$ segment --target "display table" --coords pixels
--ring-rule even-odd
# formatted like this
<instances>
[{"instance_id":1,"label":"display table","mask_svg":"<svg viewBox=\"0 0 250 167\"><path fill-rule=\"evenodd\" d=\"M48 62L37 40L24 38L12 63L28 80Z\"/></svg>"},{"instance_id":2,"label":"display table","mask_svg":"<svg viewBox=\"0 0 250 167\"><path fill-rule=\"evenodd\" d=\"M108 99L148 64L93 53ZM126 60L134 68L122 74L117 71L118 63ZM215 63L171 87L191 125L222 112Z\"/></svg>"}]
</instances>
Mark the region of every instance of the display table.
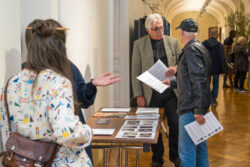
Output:
<instances>
[{"instance_id":1,"label":"display table","mask_svg":"<svg viewBox=\"0 0 250 167\"><path fill-rule=\"evenodd\" d=\"M96 124L97 120L101 119L99 118L101 117L91 117L85 122L93 129L115 129L115 130L112 136L93 136L91 145L92 149L103 149L103 166L105 167L106 165L106 150L109 148L118 148L118 152L119 160L118 166L120 166L122 163L121 149L125 149L126 152L125 157L125 167L128 164L127 149L136 149L136 166L139 166L139 149L143 149L144 152L149 152L151 144L153 144L157 143L158 138L160 129L160 127L163 116L164 109L160 108L159 111L160 116L155 134L155 137L152 139L147 139L125 138L115 138L115 137L125 121L127 121L123 118L108 118L109 120L108 124ZM126 113L126 115L134 115L136 111L136 108L132 108L130 112ZM100 110L97 112L100 112L101 108Z\"/></svg>"}]
</instances>

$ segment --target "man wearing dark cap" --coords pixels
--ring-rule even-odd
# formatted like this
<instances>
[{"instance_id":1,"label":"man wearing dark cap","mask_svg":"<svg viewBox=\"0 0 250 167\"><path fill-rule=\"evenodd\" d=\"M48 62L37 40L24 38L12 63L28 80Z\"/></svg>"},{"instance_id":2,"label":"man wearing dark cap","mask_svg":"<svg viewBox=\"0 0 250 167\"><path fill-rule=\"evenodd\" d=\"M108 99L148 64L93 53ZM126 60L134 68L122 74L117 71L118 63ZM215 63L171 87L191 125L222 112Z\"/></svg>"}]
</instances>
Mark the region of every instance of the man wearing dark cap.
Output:
<instances>
[{"instance_id":1,"label":"man wearing dark cap","mask_svg":"<svg viewBox=\"0 0 250 167\"><path fill-rule=\"evenodd\" d=\"M208 51L205 48L196 38L197 35L198 25L192 18L186 19L181 22L180 26L175 29L179 29L179 35L182 43L186 44L185 45L178 59L177 70L177 80L178 102L179 126L179 154L181 161L181 167L209 167L208 156L208 152L207 145L206 141L203 142L197 145L194 144L184 127L186 125L196 120L200 124L205 124L205 119L203 115L208 111L210 103L210 90L209 86L210 70L210 59ZM170 68L166 71L166 75L169 76L173 75L175 72L175 68ZM171 80L170 86L174 85ZM169 84L169 81L164 82Z\"/></svg>"}]
</instances>

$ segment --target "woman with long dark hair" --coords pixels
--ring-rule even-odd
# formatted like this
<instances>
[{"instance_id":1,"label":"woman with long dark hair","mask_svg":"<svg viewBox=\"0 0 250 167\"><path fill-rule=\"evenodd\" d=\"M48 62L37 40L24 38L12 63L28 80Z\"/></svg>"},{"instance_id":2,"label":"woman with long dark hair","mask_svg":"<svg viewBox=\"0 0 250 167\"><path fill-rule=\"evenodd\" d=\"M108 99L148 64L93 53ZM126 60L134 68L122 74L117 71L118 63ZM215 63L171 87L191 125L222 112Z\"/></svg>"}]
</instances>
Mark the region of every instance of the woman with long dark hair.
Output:
<instances>
[{"instance_id":1,"label":"woman with long dark hair","mask_svg":"<svg viewBox=\"0 0 250 167\"><path fill-rule=\"evenodd\" d=\"M65 31L66 28L55 26L48 21L39 20L35 27L27 27L32 30L32 36L28 48L27 61L26 68L14 76L10 79L7 94L10 116L10 124L12 131L18 132L20 134L33 140L37 140L57 142L61 146L57 153L52 165L53 167L70 166L68 167L92 166L91 162L84 148L90 144L92 137L92 131L89 126L81 123L75 114L78 110L74 88L72 85L72 75L69 62L66 53L65 43L59 35L61 31ZM8 137L8 128L5 109L3 103L3 92L0 93L0 128L4 144Z\"/></svg>"},{"instance_id":2,"label":"woman with long dark hair","mask_svg":"<svg viewBox=\"0 0 250 167\"><path fill-rule=\"evenodd\" d=\"M97 92L97 86L108 86L117 82L121 80L119 74L111 76L110 77L110 72L102 74L99 75L90 81L90 82L86 83L80 71L74 63L73 63L68 59L70 66L72 74L73 83L74 89L76 93L76 98L78 105L78 111L77 115L79 115L79 118L82 123L85 123L85 121L82 111L81 113L81 108L87 108L93 104L94 103ZM25 38L26 46L28 47L34 32L32 29L27 29L25 33ZM59 28L63 28L61 24L55 20L51 19L49 19L45 21L48 22L50 26L54 26ZM64 45L66 42L66 35L65 31L56 31L57 36L64 42ZM36 27L38 23L39 25L41 20L37 19L29 23L28 27ZM92 154L90 146L86 148L86 151L90 159L92 160ZM28 63L22 63L22 68L26 67Z\"/></svg>"}]
</instances>

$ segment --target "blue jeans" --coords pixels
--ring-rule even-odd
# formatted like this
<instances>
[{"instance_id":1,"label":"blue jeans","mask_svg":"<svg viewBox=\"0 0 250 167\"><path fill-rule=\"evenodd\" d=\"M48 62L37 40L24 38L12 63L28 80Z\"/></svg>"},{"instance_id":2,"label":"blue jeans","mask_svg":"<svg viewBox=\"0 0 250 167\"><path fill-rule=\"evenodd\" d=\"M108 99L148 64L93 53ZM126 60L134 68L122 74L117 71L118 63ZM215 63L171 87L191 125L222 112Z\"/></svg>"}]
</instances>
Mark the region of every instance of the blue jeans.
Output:
<instances>
[{"instance_id":1,"label":"blue jeans","mask_svg":"<svg viewBox=\"0 0 250 167\"><path fill-rule=\"evenodd\" d=\"M218 96L218 92L219 82L219 75L212 75L211 77L213 77L213 85L211 93L212 98L213 102L215 102ZM211 82L211 78L210 79Z\"/></svg>"},{"instance_id":2,"label":"blue jeans","mask_svg":"<svg viewBox=\"0 0 250 167\"><path fill-rule=\"evenodd\" d=\"M194 116L195 115L191 112L187 113L186 113L179 116L179 145L178 143L179 156L181 160L181 167L209 167L208 156L208 150L206 141L203 142L197 145L195 145L185 129L184 126L194 121L195 121Z\"/></svg>"}]
</instances>

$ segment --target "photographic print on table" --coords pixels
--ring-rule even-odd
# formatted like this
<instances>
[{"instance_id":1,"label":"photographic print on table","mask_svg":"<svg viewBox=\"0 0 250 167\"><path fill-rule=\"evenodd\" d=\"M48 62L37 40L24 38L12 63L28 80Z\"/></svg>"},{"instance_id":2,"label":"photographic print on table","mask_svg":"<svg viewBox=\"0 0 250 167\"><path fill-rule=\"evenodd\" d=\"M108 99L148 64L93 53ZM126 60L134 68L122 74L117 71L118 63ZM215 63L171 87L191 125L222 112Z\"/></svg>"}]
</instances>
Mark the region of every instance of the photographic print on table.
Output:
<instances>
[{"instance_id":1,"label":"photographic print on table","mask_svg":"<svg viewBox=\"0 0 250 167\"><path fill-rule=\"evenodd\" d=\"M139 125L140 121L129 121L131 120L127 121L126 125Z\"/></svg>"},{"instance_id":2,"label":"photographic print on table","mask_svg":"<svg viewBox=\"0 0 250 167\"><path fill-rule=\"evenodd\" d=\"M122 131L131 131L131 132L135 131L135 129L123 128Z\"/></svg>"},{"instance_id":3,"label":"photographic print on table","mask_svg":"<svg viewBox=\"0 0 250 167\"><path fill-rule=\"evenodd\" d=\"M141 138L145 138L143 137L147 138L151 138L152 134L153 133L140 133L139 137Z\"/></svg>"},{"instance_id":4,"label":"photographic print on table","mask_svg":"<svg viewBox=\"0 0 250 167\"><path fill-rule=\"evenodd\" d=\"M123 135L123 137L134 138L137 136L137 133L131 132L124 132Z\"/></svg>"},{"instance_id":5,"label":"photographic print on table","mask_svg":"<svg viewBox=\"0 0 250 167\"><path fill-rule=\"evenodd\" d=\"M147 128L150 129L148 128L152 129L154 127L152 126L139 126L139 128Z\"/></svg>"},{"instance_id":6,"label":"photographic print on table","mask_svg":"<svg viewBox=\"0 0 250 167\"><path fill-rule=\"evenodd\" d=\"M135 126L127 125L122 128L131 128L135 129L139 126Z\"/></svg>"},{"instance_id":7,"label":"photographic print on table","mask_svg":"<svg viewBox=\"0 0 250 167\"><path fill-rule=\"evenodd\" d=\"M143 128L138 130L140 132L152 132L152 129L147 129Z\"/></svg>"}]
</instances>

